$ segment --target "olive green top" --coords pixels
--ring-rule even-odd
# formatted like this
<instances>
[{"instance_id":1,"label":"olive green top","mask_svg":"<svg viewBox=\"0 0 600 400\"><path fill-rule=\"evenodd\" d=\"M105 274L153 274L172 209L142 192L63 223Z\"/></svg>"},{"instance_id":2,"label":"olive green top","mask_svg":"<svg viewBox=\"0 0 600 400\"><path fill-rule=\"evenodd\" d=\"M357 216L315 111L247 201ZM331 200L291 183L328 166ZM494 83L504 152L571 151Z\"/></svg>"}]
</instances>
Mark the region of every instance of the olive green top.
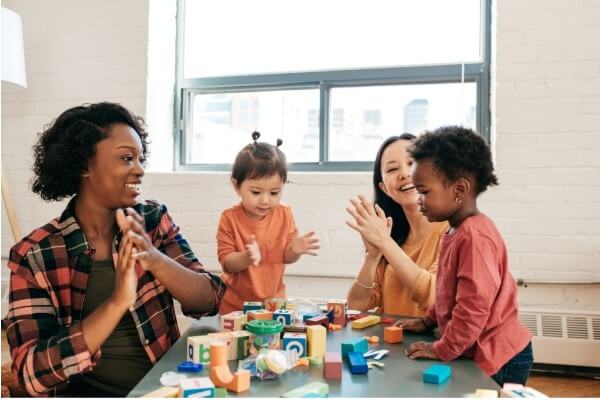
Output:
<instances>
[{"instance_id":1,"label":"olive green top","mask_svg":"<svg viewBox=\"0 0 600 400\"><path fill-rule=\"evenodd\" d=\"M132 389L151 368L152 364L149 359L142 344L133 319L130 312L126 312L114 331L101 346L101 357L97 365L89 372L80 376L79 379L73 379L69 385L69 391L71 396L102 395L123 397ZM89 279L82 312L82 318L87 317L112 294L115 280L115 271L112 259L100 261L92 261Z\"/></svg>"}]
</instances>

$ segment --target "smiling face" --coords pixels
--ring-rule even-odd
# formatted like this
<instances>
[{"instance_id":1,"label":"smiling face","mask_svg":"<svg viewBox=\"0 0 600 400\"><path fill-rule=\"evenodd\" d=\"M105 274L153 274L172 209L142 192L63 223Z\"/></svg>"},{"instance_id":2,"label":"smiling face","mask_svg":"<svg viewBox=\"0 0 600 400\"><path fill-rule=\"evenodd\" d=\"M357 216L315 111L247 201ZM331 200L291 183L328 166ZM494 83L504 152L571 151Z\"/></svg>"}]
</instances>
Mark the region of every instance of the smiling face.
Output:
<instances>
[{"instance_id":1,"label":"smiling face","mask_svg":"<svg viewBox=\"0 0 600 400\"><path fill-rule=\"evenodd\" d=\"M241 197L243 209L250 218L261 220L275 207L280 203L283 185L283 181L279 175L275 174L270 177L266 177L255 179L245 179L239 187L236 181L232 179L232 183L238 195Z\"/></svg>"},{"instance_id":2,"label":"smiling face","mask_svg":"<svg viewBox=\"0 0 600 400\"><path fill-rule=\"evenodd\" d=\"M109 132L109 136L96 144L96 154L90 159L87 171L83 175L80 191L81 196L93 198L95 202L109 209L114 209L132 206L138 203L141 192L141 186L144 169L143 165L145 161L142 144L139 136L133 128L123 123L117 123L112 126Z\"/></svg>"},{"instance_id":3,"label":"smiling face","mask_svg":"<svg viewBox=\"0 0 600 400\"><path fill-rule=\"evenodd\" d=\"M418 199L419 211L431 222L449 220L457 211L461 205L455 201L456 196L455 183L448 182L446 178L435 166L432 160L425 159L414 163L412 170L412 179L419 194Z\"/></svg>"},{"instance_id":4,"label":"smiling face","mask_svg":"<svg viewBox=\"0 0 600 400\"><path fill-rule=\"evenodd\" d=\"M418 194L414 187L410 173L413 163L412 159L406 150L411 142L407 140L397 140L389 145L382 153L381 162L381 170L382 182L379 183L379 187L382 191L396 202L402 206L416 206Z\"/></svg>"}]
</instances>

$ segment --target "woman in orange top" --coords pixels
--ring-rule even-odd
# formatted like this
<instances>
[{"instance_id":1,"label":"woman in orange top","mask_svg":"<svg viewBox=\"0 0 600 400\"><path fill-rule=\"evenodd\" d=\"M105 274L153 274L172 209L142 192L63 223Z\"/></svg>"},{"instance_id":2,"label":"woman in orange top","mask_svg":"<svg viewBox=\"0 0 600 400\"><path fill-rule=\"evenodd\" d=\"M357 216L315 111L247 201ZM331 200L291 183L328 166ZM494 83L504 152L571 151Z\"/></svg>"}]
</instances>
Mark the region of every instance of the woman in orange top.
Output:
<instances>
[{"instance_id":1,"label":"woman in orange top","mask_svg":"<svg viewBox=\"0 0 600 400\"><path fill-rule=\"evenodd\" d=\"M241 198L241 202L223 212L220 219L217 235L217 247L218 257L223 269L222 277L228 287L220 306L221 315L238 310L242 310L244 301L263 301L271 296L285 298L285 285L283 279L285 264L295 263L303 254L316 255L316 251L319 247L319 242L312 231L299 237L295 224L291 208L280 203L283 186L287 179L287 165L285 156L279 148L282 140L278 140L277 146L257 141L260 135L257 131L252 134L254 141L239 152L232 168L231 180L235 191Z\"/></svg>"},{"instance_id":2,"label":"woman in orange top","mask_svg":"<svg viewBox=\"0 0 600 400\"><path fill-rule=\"evenodd\" d=\"M447 222L432 223L420 214L417 202L418 194L412 182L410 174L413 161L406 149L416 137L405 132L403 135L390 137L382 143L375 160L373 179L375 198L375 212L370 202L361 196L357 199L353 199L348 211L355 219L347 224L360 233L366 248L366 255L362 266L349 291L347 298L349 307L363 311L377 307L377 312L406 316L421 317L434 302L435 284L440 239L448 227ZM367 238L379 238L375 242L383 244L378 247L372 246Z\"/></svg>"}]
</instances>

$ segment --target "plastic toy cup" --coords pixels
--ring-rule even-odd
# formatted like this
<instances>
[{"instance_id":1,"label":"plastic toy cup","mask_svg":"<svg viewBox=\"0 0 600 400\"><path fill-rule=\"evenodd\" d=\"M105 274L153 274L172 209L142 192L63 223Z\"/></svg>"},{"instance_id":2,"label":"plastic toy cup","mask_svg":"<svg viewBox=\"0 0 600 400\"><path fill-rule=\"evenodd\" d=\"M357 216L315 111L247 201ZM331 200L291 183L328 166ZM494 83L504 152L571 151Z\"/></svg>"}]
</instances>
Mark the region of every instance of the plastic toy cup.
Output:
<instances>
[{"instance_id":1,"label":"plastic toy cup","mask_svg":"<svg viewBox=\"0 0 600 400\"><path fill-rule=\"evenodd\" d=\"M274 320L253 320L248 322L245 329L255 335L253 342L254 348L257 352L263 349L270 350L278 350L280 347L280 335L283 329L283 326L281 322Z\"/></svg>"}]
</instances>

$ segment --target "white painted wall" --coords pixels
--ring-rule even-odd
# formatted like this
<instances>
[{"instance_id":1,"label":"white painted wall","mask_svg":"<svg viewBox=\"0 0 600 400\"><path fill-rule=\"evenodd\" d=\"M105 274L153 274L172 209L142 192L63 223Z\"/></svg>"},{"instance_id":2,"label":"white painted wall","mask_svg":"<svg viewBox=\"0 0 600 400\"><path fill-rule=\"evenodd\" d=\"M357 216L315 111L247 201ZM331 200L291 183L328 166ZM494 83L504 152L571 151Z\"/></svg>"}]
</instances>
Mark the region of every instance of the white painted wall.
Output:
<instances>
[{"instance_id":1,"label":"white painted wall","mask_svg":"<svg viewBox=\"0 0 600 400\"><path fill-rule=\"evenodd\" d=\"M501 0L495 5L494 56L492 72L492 140L501 185L483 196L480 207L496 221L506 240L514 276L528 280L584 282L571 285L533 284L520 288L520 301L523 306L586 310L600 310L600 286L590 283L600 281L600 41L600 2L592 0ZM152 149L160 159L161 168L169 164L165 143L170 143L170 100L163 97L169 93L169 76L157 84L161 69L154 64L163 58L163 71L169 71L169 45L161 42L165 57L158 57L154 47L148 52L148 19L157 20L145 0L110 0L81 2L74 0L5 0L2 5L15 11L23 18L29 88L17 93L2 93L2 158L23 234L56 216L65 205L44 203L29 192L31 149L37 132L66 108L85 102L116 101L147 117L152 135L160 145ZM370 194L370 173L292 173L284 194L285 201L293 206L300 230L316 229L323 245L319 258L304 258L287 270L288 295L324 298L344 296L354 274L359 268L362 250L358 236L345 226L347 198L360 193ZM220 211L236 200L224 173L150 173L146 174L144 189L146 197L164 201L207 267L217 270L214 235ZM12 240L3 209L2 220L2 257L6 259ZM165 12L165 20L173 22L172 12ZM6 267L2 267L2 278L7 279ZM153 80L149 89L146 82L149 75ZM148 65L148 53L153 65Z\"/></svg>"}]
</instances>

